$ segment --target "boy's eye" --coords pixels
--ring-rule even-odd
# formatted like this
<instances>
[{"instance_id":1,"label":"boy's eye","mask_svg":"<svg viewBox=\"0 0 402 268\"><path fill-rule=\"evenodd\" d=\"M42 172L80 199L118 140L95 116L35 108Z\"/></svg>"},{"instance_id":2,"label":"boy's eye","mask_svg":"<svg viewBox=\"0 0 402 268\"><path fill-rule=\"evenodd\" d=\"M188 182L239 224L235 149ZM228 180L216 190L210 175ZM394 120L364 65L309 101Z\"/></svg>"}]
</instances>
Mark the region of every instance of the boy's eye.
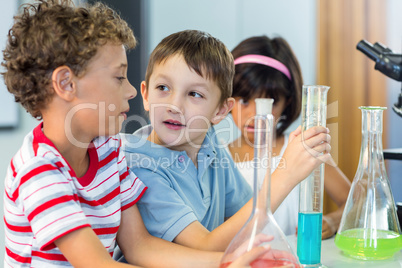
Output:
<instances>
[{"instance_id":1,"label":"boy's eye","mask_svg":"<svg viewBox=\"0 0 402 268\"><path fill-rule=\"evenodd\" d=\"M159 89L161 91L167 91L170 89L166 86L164 85L160 85L156 87L158 88L156 89Z\"/></svg>"},{"instance_id":2,"label":"boy's eye","mask_svg":"<svg viewBox=\"0 0 402 268\"><path fill-rule=\"evenodd\" d=\"M241 105L247 106L249 103L249 102L243 99L240 99L239 102Z\"/></svg>"},{"instance_id":3,"label":"boy's eye","mask_svg":"<svg viewBox=\"0 0 402 268\"><path fill-rule=\"evenodd\" d=\"M197 98L203 98L203 96L197 92L196 92L193 91L188 94L191 96Z\"/></svg>"},{"instance_id":4,"label":"boy's eye","mask_svg":"<svg viewBox=\"0 0 402 268\"><path fill-rule=\"evenodd\" d=\"M115 77L121 82L127 78L122 76L120 77Z\"/></svg>"}]
</instances>

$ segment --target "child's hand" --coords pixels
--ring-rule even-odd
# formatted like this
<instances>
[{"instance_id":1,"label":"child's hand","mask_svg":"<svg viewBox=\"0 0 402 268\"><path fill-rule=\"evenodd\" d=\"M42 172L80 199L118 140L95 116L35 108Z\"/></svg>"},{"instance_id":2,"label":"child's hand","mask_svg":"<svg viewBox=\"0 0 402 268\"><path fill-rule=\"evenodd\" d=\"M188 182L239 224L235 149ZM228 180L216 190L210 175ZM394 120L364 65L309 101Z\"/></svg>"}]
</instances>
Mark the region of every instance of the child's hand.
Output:
<instances>
[{"instance_id":1,"label":"child's hand","mask_svg":"<svg viewBox=\"0 0 402 268\"><path fill-rule=\"evenodd\" d=\"M270 260L286 260L287 263L282 265L283 268L288 267L298 267L298 262L296 257L289 253L284 251L276 250L272 250L270 246L267 245L263 247L257 247L246 253L240 257L230 265L229 264L228 268L237 268L250 267L253 261L256 261L258 258Z\"/></svg>"},{"instance_id":2,"label":"child's hand","mask_svg":"<svg viewBox=\"0 0 402 268\"><path fill-rule=\"evenodd\" d=\"M331 149L329 144L330 140L329 130L327 128L320 126L314 127L307 130L302 133L300 126L293 132L289 135L289 144L285 151L283 158L286 164L286 168L291 173L287 175L297 178L298 182L299 182L308 176L314 169L324 162L330 161L331 157L329 153Z\"/></svg>"},{"instance_id":3,"label":"child's hand","mask_svg":"<svg viewBox=\"0 0 402 268\"><path fill-rule=\"evenodd\" d=\"M325 216L323 216L322 229L322 239L326 239L332 237L335 233L337 229L336 223L329 217Z\"/></svg>"},{"instance_id":4,"label":"child's hand","mask_svg":"<svg viewBox=\"0 0 402 268\"><path fill-rule=\"evenodd\" d=\"M252 241L252 246L255 247L262 247L260 245L266 242L272 241L274 237L272 235L268 235L261 233L259 234L257 234ZM250 240L248 240L244 242L233 252L232 259L236 259L241 257L242 255L246 254L248 247L249 249Z\"/></svg>"},{"instance_id":5,"label":"child's hand","mask_svg":"<svg viewBox=\"0 0 402 268\"><path fill-rule=\"evenodd\" d=\"M271 249L269 245L266 246L254 248L248 252L247 252L238 258L231 264L226 268L249 268L251 265L251 263L267 252Z\"/></svg>"},{"instance_id":6,"label":"child's hand","mask_svg":"<svg viewBox=\"0 0 402 268\"><path fill-rule=\"evenodd\" d=\"M273 239L273 236L260 233L255 236L252 242L253 249L247 252L250 245L250 240L247 240L240 245L238 247L228 258L230 260L235 260L228 266L222 266L229 268L246 267L250 267L250 263L252 262L262 255L262 254L267 253L271 250L269 245L262 246L258 246Z\"/></svg>"},{"instance_id":7,"label":"child's hand","mask_svg":"<svg viewBox=\"0 0 402 268\"><path fill-rule=\"evenodd\" d=\"M261 256L261 259L272 260L283 261L282 265L276 262L276 265L280 265L282 266L274 266L277 267L282 267L280 268L289 267L299 267L299 262L296 256L287 251L286 251L271 249Z\"/></svg>"}]
</instances>

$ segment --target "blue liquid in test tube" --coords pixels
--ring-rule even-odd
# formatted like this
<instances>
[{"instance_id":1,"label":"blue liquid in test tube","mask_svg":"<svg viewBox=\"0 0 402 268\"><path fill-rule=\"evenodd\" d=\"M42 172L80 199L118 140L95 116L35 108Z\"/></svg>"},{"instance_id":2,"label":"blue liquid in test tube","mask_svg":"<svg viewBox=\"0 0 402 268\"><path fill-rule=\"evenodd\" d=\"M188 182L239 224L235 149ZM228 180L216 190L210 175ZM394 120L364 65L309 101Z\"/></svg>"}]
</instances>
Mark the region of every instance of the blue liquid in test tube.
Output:
<instances>
[{"instance_id":1,"label":"blue liquid in test tube","mask_svg":"<svg viewBox=\"0 0 402 268\"><path fill-rule=\"evenodd\" d=\"M297 253L300 263L305 267L324 267L321 263L321 248L322 226L324 171L324 163L316 168L300 183L299 200L298 228L297 241ZM302 138L304 132L310 128L316 126L326 126L327 104L327 93L330 87L317 85L304 85L302 93ZM308 147L307 142L305 145L306 150L315 150Z\"/></svg>"},{"instance_id":2,"label":"blue liquid in test tube","mask_svg":"<svg viewBox=\"0 0 402 268\"><path fill-rule=\"evenodd\" d=\"M297 254L301 263L307 265L319 264L321 260L321 244L322 222L322 213L310 212L312 213L298 213L298 229L297 250Z\"/></svg>"}]
</instances>

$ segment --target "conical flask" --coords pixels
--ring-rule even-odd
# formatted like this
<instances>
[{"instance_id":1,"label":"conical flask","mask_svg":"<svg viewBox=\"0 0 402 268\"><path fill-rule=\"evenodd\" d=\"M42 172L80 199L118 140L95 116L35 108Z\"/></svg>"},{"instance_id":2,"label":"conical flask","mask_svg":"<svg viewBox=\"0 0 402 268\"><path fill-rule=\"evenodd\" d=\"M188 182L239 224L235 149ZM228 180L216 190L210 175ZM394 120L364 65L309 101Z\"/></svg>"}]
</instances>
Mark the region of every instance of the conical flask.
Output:
<instances>
[{"instance_id":1,"label":"conical flask","mask_svg":"<svg viewBox=\"0 0 402 268\"><path fill-rule=\"evenodd\" d=\"M377 260L390 258L398 251L402 248L402 239L394 201L384 164L382 141L382 130L383 126L382 115L385 108L381 107L360 107L362 114L362 137L359 163L348 197L337 234L335 238L335 245L347 255L354 258L365 260Z\"/></svg>"},{"instance_id":2,"label":"conical flask","mask_svg":"<svg viewBox=\"0 0 402 268\"><path fill-rule=\"evenodd\" d=\"M298 222L297 245L297 254L300 262L305 267L322 267L321 262L321 248L322 226L323 202L324 170L324 163L318 167L304 180L300 184ZM305 130L315 126L326 126L327 106L327 94L330 87L319 85L303 85L302 98L302 138ZM306 147L307 151L310 148Z\"/></svg>"},{"instance_id":3,"label":"conical flask","mask_svg":"<svg viewBox=\"0 0 402 268\"><path fill-rule=\"evenodd\" d=\"M267 253L251 263L251 267L301 267L296 256L289 244L284 234L276 222L271 211L270 198L270 187L271 173L269 170L271 166L272 143L274 119L272 115L272 107L273 99L259 98L256 101L256 113L254 131L254 184L253 207L252 214L246 223L236 235L227 248L221 261L221 268L226 267L244 253L258 246L269 244L272 248ZM268 241L262 238L269 237ZM261 243L262 239L265 242Z\"/></svg>"}]
</instances>

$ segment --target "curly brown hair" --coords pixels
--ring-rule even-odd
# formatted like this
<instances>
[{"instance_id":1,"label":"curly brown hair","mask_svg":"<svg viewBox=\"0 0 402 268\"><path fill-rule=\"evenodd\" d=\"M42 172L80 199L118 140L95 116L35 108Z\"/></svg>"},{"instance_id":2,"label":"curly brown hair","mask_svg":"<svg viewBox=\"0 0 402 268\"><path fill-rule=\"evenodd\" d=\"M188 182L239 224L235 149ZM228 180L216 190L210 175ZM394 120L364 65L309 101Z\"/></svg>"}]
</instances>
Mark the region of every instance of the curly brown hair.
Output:
<instances>
[{"instance_id":1,"label":"curly brown hair","mask_svg":"<svg viewBox=\"0 0 402 268\"><path fill-rule=\"evenodd\" d=\"M71 68L75 75L80 76L84 75L87 64L97 53L98 48L109 42L116 44L123 44L127 50L136 47L136 41L133 32L125 21L112 9L101 3L80 7L76 7L71 0L40 0L36 3L23 5L21 14L14 17L14 23L9 32L6 48L3 52L4 61L0 64L5 67L4 80L9 92L13 94L16 102L20 103L34 118L42 119L41 111L54 94L53 90L50 86L52 73L57 67L65 65Z\"/></svg>"}]
</instances>

